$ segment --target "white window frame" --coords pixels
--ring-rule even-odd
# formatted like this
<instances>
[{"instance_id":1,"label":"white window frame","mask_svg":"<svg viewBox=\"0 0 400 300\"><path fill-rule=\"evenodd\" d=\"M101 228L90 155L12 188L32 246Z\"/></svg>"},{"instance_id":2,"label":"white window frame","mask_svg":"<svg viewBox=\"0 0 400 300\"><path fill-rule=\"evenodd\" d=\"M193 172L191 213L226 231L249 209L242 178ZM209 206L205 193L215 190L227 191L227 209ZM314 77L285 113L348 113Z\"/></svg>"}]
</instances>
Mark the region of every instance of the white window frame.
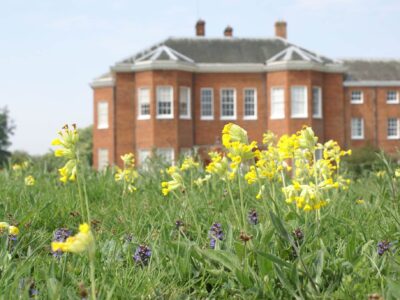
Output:
<instances>
[{"instance_id":1,"label":"white window frame","mask_svg":"<svg viewBox=\"0 0 400 300\"><path fill-rule=\"evenodd\" d=\"M313 118L318 119L322 119L323 117L323 113L322 108L323 110L322 101L322 88L318 86L313 86L312 89L312 112ZM319 94L318 103L317 101L319 113L317 114L315 114L314 109L314 90L318 90L318 96Z\"/></svg>"},{"instance_id":2,"label":"white window frame","mask_svg":"<svg viewBox=\"0 0 400 300\"><path fill-rule=\"evenodd\" d=\"M214 92L213 88L201 88L200 91L200 119L203 120L214 120ZM202 93L204 91L210 91L211 93L211 116L206 115L205 117L203 114L203 109L202 105L203 100Z\"/></svg>"},{"instance_id":3,"label":"white window frame","mask_svg":"<svg viewBox=\"0 0 400 300\"><path fill-rule=\"evenodd\" d=\"M364 102L364 94L362 90L352 90L350 96L351 99L350 100L351 104L363 104ZM360 100L354 100L353 95L354 93L358 93L359 91L360 95Z\"/></svg>"},{"instance_id":4,"label":"white window frame","mask_svg":"<svg viewBox=\"0 0 400 300\"><path fill-rule=\"evenodd\" d=\"M109 127L109 108L108 101L102 100L97 103L97 129L108 129ZM101 110L104 109L105 106L105 116L103 115ZM103 108L100 107L104 106L103 107ZM102 118L105 117L105 119Z\"/></svg>"},{"instance_id":5,"label":"white window frame","mask_svg":"<svg viewBox=\"0 0 400 300\"><path fill-rule=\"evenodd\" d=\"M169 163L174 164L175 158L175 153L174 148L157 148L156 151L157 156L164 159L162 160L166 162ZM162 154L168 151L171 155L171 161L168 161L167 158Z\"/></svg>"},{"instance_id":6,"label":"white window frame","mask_svg":"<svg viewBox=\"0 0 400 300\"><path fill-rule=\"evenodd\" d=\"M179 90L179 113L180 119L191 119L191 88L186 86L181 86ZM187 91L187 96L186 100L187 104L187 112L186 114L182 114L180 104L181 106L182 100L182 95L183 95L182 91L185 90Z\"/></svg>"},{"instance_id":7,"label":"white window frame","mask_svg":"<svg viewBox=\"0 0 400 300\"><path fill-rule=\"evenodd\" d=\"M400 102L399 92L395 90L388 90L386 93L386 103L389 104L399 104ZM388 99L389 93L394 93L392 92L396 93L396 99L394 100L390 100Z\"/></svg>"},{"instance_id":8,"label":"white window frame","mask_svg":"<svg viewBox=\"0 0 400 300\"><path fill-rule=\"evenodd\" d=\"M106 148L99 148L98 151L98 170L101 171L108 167L110 162L109 161L109 150ZM102 161L103 155L105 155L105 162Z\"/></svg>"},{"instance_id":9,"label":"white window frame","mask_svg":"<svg viewBox=\"0 0 400 300\"><path fill-rule=\"evenodd\" d=\"M257 105L258 101L257 94L257 89L255 88L249 87L243 89L243 119L246 120L257 120L258 113L257 110ZM253 91L254 93L254 103L253 101L254 109L254 114L252 115L245 115L246 111L246 91Z\"/></svg>"},{"instance_id":10,"label":"white window frame","mask_svg":"<svg viewBox=\"0 0 400 300\"><path fill-rule=\"evenodd\" d=\"M157 119L173 119L174 117L174 91L172 86L164 85L162 86L157 86L156 89L156 111ZM171 97L170 101L171 105L171 110L170 114L159 114L159 90L163 89L164 88L169 88L171 92Z\"/></svg>"},{"instance_id":11,"label":"white window frame","mask_svg":"<svg viewBox=\"0 0 400 300\"><path fill-rule=\"evenodd\" d=\"M291 86L290 90L291 102L290 100L291 106L291 118L293 119L297 119L308 118L308 90L307 86L303 85L293 85L295 86ZM294 101L293 94L294 89L298 89L296 88L303 88L305 92L305 100L304 111L299 113L294 114L294 108L293 110L294 104L293 106Z\"/></svg>"},{"instance_id":12,"label":"white window frame","mask_svg":"<svg viewBox=\"0 0 400 300\"><path fill-rule=\"evenodd\" d=\"M180 151L180 156L183 157L193 156L193 148L185 147L187 148L181 148Z\"/></svg>"},{"instance_id":13,"label":"white window frame","mask_svg":"<svg viewBox=\"0 0 400 300\"><path fill-rule=\"evenodd\" d=\"M364 139L365 132L364 127L364 119L360 117L353 117L351 120L351 136L352 140L360 140ZM355 119L361 120L361 135L354 135L353 128L353 120L357 120Z\"/></svg>"},{"instance_id":14,"label":"white window frame","mask_svg":"<svg viewBox=\"0 0 400 300\"><path fill-rule=\"evenodd\" d=\"M392 140L399 139L400 137L400 119L398 118L392 117L394 118L388 118L387 121L387 138L388 140ZM397 135L389 135L389 120L390 120L392 119L396 120L396 125Z\"/></svg>"},{"instance_id":15,"label":"white window frame","mask_svg":"<svg viewBox=\"0 0 400 300\"><path fill-rule=\"evenodd\" d=\"M151 89L148 87L140 87L137 92L138 102L138 120L147 120L151 118ZM144 103L142 102L143 100L141 97L141 92L145 90L149 91L148 92L148 96L149 114L142 114L141 108Z\"/></svg>"},{"instance_id":16,"label":"white window frame","mask_svg":"<svg viewBox=\"0 0 400 300\"><path fill-rule=\"evenodd\" d=\"M138 162L139 166L143 166L145 165L147 160L151 157L151 150L149 149L138 149ZM144 154L144 158L143 156Z\"/></svg>"},{"instance_id":17,"label":"white window frame","mask_svg":"<svg viewBox=\"0 0 400 300\"><path fill-rule=\"evenodd\" d=\"M285 117L285 88L280 86L275 86L277 87L271 87L270 115L270 119L284 119ZM272 108L278 103L274 100L276 100L274 97L274 92L279 90L280 91L282 91L282 106L283 108L281 112L277 113L277 109Z\"/></svg>"},{"instance_id":18,"label":"white window frame","mask_svg":"<svg viewBox=\"0 0 400 300\"><path fill-rule=\"evenodd\" d=\"M237 116L237 98L236 89L234 88L229 87L225 87L220 89L220 120L236 120ZM233 92L233 116L223 116L223 109L222 111L223 102L222 95L224 90L232 90Z\"/></svg>"}]
</instances>

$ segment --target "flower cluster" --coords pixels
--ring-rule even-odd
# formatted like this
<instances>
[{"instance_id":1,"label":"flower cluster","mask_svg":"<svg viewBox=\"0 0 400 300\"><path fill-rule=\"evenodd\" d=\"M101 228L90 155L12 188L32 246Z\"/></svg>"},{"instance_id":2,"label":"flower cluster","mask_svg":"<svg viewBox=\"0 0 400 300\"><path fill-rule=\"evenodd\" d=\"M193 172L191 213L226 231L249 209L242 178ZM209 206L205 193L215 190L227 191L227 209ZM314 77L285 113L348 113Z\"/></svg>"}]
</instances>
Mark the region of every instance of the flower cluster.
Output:
<instances>
[{"instance_id":1,"label":"flower cluster","mask_svg":"<svg viewBox=\"0 0 400 300\"><path fill-rule=\"evenodd\" d=\"M27 161L25 161L21 163L16 163L12 165L12 169L15 175L17 176L21 175L22 171L25 170L29 167L29 162Z\"/></svg>"},{"instance_id":2,"label":"flower cluster","mask_svg":"<svg viewBox=\"0 0 400 300\"><path fill-rule=\"evenodd\" d=\"M172 166L167 169L167 174L173 179L169 181L165 181L161 183L162 188L162 192L164 196L167 196L170 192L175 190L181 187L184 187L184 183L183 178L178 168L174 166Z\"/></svg>"},{"instance_id":3,"label":"flower cluster","mask_svg":"<svg viewBox=\"0 0 400 300\"><path fill-rule=\"evenodd\" d=\"M11 238L12 239L19 235L20 231L19 231L18 227L11 225L10 225L6 222L0 222L0 235L5 233L9 235Z\"/></svg>"},{"instance_id":4,"label":"flower cluster","mask_svg":"<svg viewBox=\"0 0 400 300\"><path fill-rule=\"evenodd\" d=\"M180 168L181 171L187 171L185 170L195 169L199 167L199 163L195 161L193 157L189 156L186 156Z\"/></svg>"},{"instance_id":5,"label":"flower cluster","mask_svg":"<svg viewBox=\"0 0 400 300\"><path fill-rule=\"evenodd\" d=\"M66 228L58 228L54 233L53 238L53 242L66 242L67 239L71 236L72 236L72 231ZM52 251L53 256L59 258L63 253L62 249L61 248L54 251Z\"/></svg>"},{"instance_id":6,"label":"flower cluster","mask_svg":"<svg viewBox=\"0 0 400 300\"><path fill-rule=\"evenodd\" d=\"M115 181L124 183L124 187L126 187L129 192L133 192L136 191L136 186L135 188L134 183L138 175L137 171L135 169L135 162L134 155L131 153L127 153L129 154L122 155L121 158L123 162L123 169L116 167Z\"/></svg>"},{"instance_id":7,"label":"flower cluster","mask_svg":"<svg viewBox=\"0 0 400 300\"><path fill-rule=\"evenodd\" d=\"M59 138L54 139L51 144L54 146L61 146L60 148L56 149L54 153L56 157L65 157L67 160L66 164L58 170L60 175L60 181L64 183L68 181L75 181L77 174L77 163L78 159L77 146L77 142L79 141L79 137L77 129L74 123L71 130L67 124L58 132Z\"/></svg>"},{"instance_id":8,"label":"flower cluster","mask_svg":"<svg viewBox=\"0 0 400 300\"><path fill-rule=\"evenodd\" d=\"M148 246L144 245L139 245L137 248L133 257L135 263L141 266L146 266L148 263L151 257L151 250Z\"/></svg>"},{"instance_id":9,"label":"flower cluster","mask_svg":"<svg viewBox=\"0 0 400 300\"><path fill-rule=\"evenodd\" d=\"M222 230L222 227L220 223L214 223L211 227L209 233L210 243L210 247L211 249L215 249L217 239L218 240L223 241L224 234Z\"/></svg>"},{"instance_id":10,"label":"flower cluster","mask_svg":"<svg viewBox=\"0 0 400 300\"><path fill-rule=\"evenodd\" d=\"M248 217L248 219L249 223L253 225L257 225L258 223L258 215L255 209L253 209L249 212Z\"/></svg>"},{"instance_id":11,"label":"flower cluster","mask_svg":"<svg viewBox=\"0 0 400 300\"><path fill-rule=\"evenodd\" d=\"M340 163L341 157L351 154L351 151L343 151L337 143L331 140L323 144L318 143L318 139L310 127L305 127L294 135L284 135L275 143L276 138L270 133L265 134L263 142L267 146L266 150L256 152L256 156L258 160L255 166L251 166L249 172L244 176L249 184L259 183L260 189L257 198L260 199L265 188L265 180L276 180L284 185L282 189L288 204L295 203L297 207L305 211L318 210L328 203L327 192L332 189L343 188L347 188L349 181L344 179L339 172ZM287 172L292 170L292 166L294 169L292 172L292 180L289 185L285 183L285 176ZM317 153L321 153L322 157L317 160Z\"/></svg>"},{"instance_id":12,"label":"flower cluster","mask_svg":"<svg viewBox=\"0 0 400 300\"><path fill-rule=\"evenodd\" d=\"M380 241L377 246L378 250L377 248L377 253L381 256L386 252L390 250L390 248L392 245L393 244L388 241L385 240L381 241Z\"/></svg>"},{"instance_id":13,"label":"flower cluster","mask_svg":"<svg viewBox=\"0 0 400 300\"><path fill-rule=\"evenodd\" d=\"M95 244L93 235L88 224L84 223L79 226L79 231L76 235L67 237L65 241L52 241L51 246L53 252L61 251L62 252L81 253L87 251L90 253L94 253Z\"/></svg>"},{"instance_id":14,"label":"flower cluster","mask_svg":"<svg viewBox=\"0 0 400 300\"><path fill-rule=\"evenodd\" d=\"M25 177L24 181L26 186L31 186L35 185L35 179L32 175L28 175L30 176Z\"/></svg>"}]
</instances>

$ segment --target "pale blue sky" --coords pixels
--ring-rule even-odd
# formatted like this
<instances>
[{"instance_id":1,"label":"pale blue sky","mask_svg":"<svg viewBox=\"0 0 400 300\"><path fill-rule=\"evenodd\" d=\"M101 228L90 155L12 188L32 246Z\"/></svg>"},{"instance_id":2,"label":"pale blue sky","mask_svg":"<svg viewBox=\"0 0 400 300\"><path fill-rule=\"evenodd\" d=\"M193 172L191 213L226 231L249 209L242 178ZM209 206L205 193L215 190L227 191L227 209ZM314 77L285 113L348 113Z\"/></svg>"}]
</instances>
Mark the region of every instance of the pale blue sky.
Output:
<instances>
[{"instance_id":1,"label":"pale blue sky","mask_svg":"<svg viewBox=\"0 0 400 300\"><path fill-rule=\"evenodd\" d=\"M217 0L181 0L145 1L111 0L107 1L91 0L0 0L0 107L7 105L18 128L12 139L12 149L22 149L34 154L45 153L58 129L65 123L75 122L80 126L86 126L92 123L92 91L88 84L93 78L105 72L115 62L170 36L194 36L194 23L200 17L206 21L206 35L214 37L222 36L223 29L229 24L234 28L234 35L240 37L268 37L273 35L273 24L277 19L287 20L289 41L333 58L354 57L370 57L377 58L400 57L400 0Z\"/></svg>"}]
</instances>

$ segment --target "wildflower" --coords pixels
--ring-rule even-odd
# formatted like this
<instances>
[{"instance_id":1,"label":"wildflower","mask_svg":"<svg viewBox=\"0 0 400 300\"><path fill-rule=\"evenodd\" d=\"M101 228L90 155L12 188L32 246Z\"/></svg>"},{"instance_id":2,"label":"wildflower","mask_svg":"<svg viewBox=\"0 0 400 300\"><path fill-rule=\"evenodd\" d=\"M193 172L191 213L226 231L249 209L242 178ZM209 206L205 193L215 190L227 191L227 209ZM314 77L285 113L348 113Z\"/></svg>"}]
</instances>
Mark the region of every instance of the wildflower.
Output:
<instances>
[{"instance_id":1,"label":"wildflower","mask_svg":"<svg viewBox=\"0 0 400 300\"><path fill-rule=\"evenodd\" d=\"M125 191L125 187L129 192L133 192L136 191L136 186L135 188L134 183L138 175L137 171L134 169L135 165L135 161L134 156L132 153L127 153L129 154L122 155L121 158L123 162L123 170L116 166L117 172L115 175L115 181L119 181L124 182L124 193Z\"/></svg>"},{"instance_id":2,"label":"wildflower","mask_svg":"<svg viewBox=\"0 0 400 300\"><path fill-rule=\"evenodd\" d=\"M166 196L172 191L184 186L184 184L183 179L181 175L175 167L171 167L167 172L172 178L172 180L163 182L161 183L162 191L163 195Z\"/></svg>"},{"instance_id":3,"label":"wildflower","mask_svg":"<svg viewBox=\"0 0 400 300\"><path fill-rule=\"evenodd\" d=\"M180 168L181 171L185 171L193 168L197 168L199 167L199 163L194 161L193 157L189 157L191 156L185 158Z\"/></svg>"},{"instance_id":4,"label":"wildflower","mask_svg":"<svg viewBox=\"0 0 400 300\"><path fill-rule=\"evenodd\" d=\"M365 201L362 199L357 199L356 202L356 204L365 204Z\"/></svg>"},{"instance_id":5,"label":"wildflower","mask_svg":"<svg viewBox=\"0 0 400 300\"><path fill-rule=\"evenodd\" d=\"M302 228L296 228L292 233L294 238L298 244L302 242L304 237L304 235L301 229Z\"/></svg>"},{"instance_id":6,"label":"wildflower","mask_svg":"<svg viewBox=\"0 0 400 300\"><path fill-rule=\"evenodd\" d=\"M0 234L7 232L7 234L14 237L18 236L20 232L18 228L18 227L11 225L5 222L0 222Z\"/></svg>"},{"instance_id":7,"label":"wildflower","mask_svg":"<svg viewBox=\"0 0 400 300\"><path fill-rule=\"evenodd\" d=\"M377 246L378 250L377 248L377 252L381 257L385 252L389 251L389 250L392 245L393 244L388 241L385 240L381 241L380 241Z\"/></svg>"},{"instance_id":8,"label":"wildflower","mask_svg":"<svg viewBox=\"0 0 400 300\"><path fill-rule=\"evenodd\" d=\"M395 170L395 177L400 177L400 168L399 168Z\"/></svg>"},{"instance_id":9,"label":"wildflower","mask_svg":"<svg viewBox=\"0 0 400 300\"><path fill-rule=\"evenodd\" d=\"M30 176L25 177L24 182L25 180L25 185L27 186L31 186L35 185L35 179L32 175L28 175Z\"/></svg>"},{"instance_id":10,"label":"wildflower","mask_svg":"<svg viewBox=\"0 0 400 300\"><path fill-rule=\"evenodd\" d=\"M249 212L248 217L248 219L249 223L253 225L257 225L258 223L258 217L257 213L255 209L253 209Z\"/></svg>"},{"instance_id":11,"label":"wildflower","mask_svg":"<svg viewBox=\"0 0 400 300\"><path fill-rule=\"evenodd\" d=\"M53 242L66 242L67 239L72 235L72 231L66 228L60 228L56 230L53 235ZM58 258L59 256L60 258L63 253L64 252L60 249L59 249L55 251L52 251L53 256Z\"/></svg>"},{"instance_id":12,"label":"wildflower","mask_svg":"<svg viewBox=\"0 0 400 300\"><path fill-rule=\"evenodd\" d=\"M210 180L211 176L212 175L207 174L209 175L207 175L203 178L199 178L195 180L194 181L195 184L199 187L203 186L204 183Z\"/></svg>"},{"instance_id":13,"label":"wildflower","mask_svg":"<svg viewBox=\"0 0 400 300\"><path fill-rule=\"evenodd\" d=\"M383 178L385 176L386 172L385 170L381 170L383 171L379 171L375 173L378 178Z\"/></svg>"},{"instance_id":14,"label":"wildflower","mask_svg":"<svg viewBox=\"0 0 400 300\"><path fill-rule=\"evenodd\" d=\"M79 226L79 233L73 236L69 236L64 242L55 241L51 243L52 251L56 252L60 250L63 252L80 253L87 251L92 254L94 251L95 244L93 235L88 224L84 223Z\"/></svg>"},{"instance_id":15,"label":"wildflower","mask_svg":"<svg viewBox=\"0 0 400 300\"><path fill-rule=\"evenodd\" d=\"M222 229L222 227L220 223L214 223L211 227L209 232L210 244L210 248L215 250L216 240L218 240L222 241L224 236Z\"/></svg>"},{"instance_id":16,"label":"wildflower","mask_svg":"<svg viewBox=\"0 0 400 300\"><path fill-rule=\"evenodd\" d=\"M137 248L133 257L135 263L141 266L146 266L148 263L151 257L152 251L151 253L151 249L148 246L144 245L139 245Z\"/></svg>"},{"instance_id":17,"label":"wildflower","mask_svg":"<svg viewBox=\"0 0 400 300\"><path fill-rule=\"evenodd\" d=\"M239 239L243 241L245 244L250 241L253 237L254 236L248 235L243 231L241 231L239 237Z\"/></svg>"},{"instance_id":18,"label":"wildflower","mask_svg":"<svg viewBox=\"0 0 400 300\"><path fill-rule=\"evenodd\" d=\"M223 145L227 148L230 148L232 142L237 142L242 143L247 145L248 141L247 131L235 124L231 123L228 123L230 124L225 125L222 132L222 141Z\"/></svg>"},{"instance_id":19,"label":"wildflower","mask_svg":"<svg viewBox=\"0 0 400 300\"><path fill-rule=\"evenodd\" d=\"M224 180L228 179L229 171L229 164L228 160L225 156L223 157L220 153L216 152L210 152L209 155L211 157L211 161L206 167L206 172L212 174L216 175L220 178Z\"/></svg>"},{"instance_id":20,"label":"wildflower","mask_svg":"<svg viewBox=\"0 0 400 300\"><path fill-rule=\"evenodd\" d=\"M77 150L77 142L79 141L79 137L77 129L74 123L71 130L66 124L58 133L60 137L53 140L51 144L54 146L60 146L62 148L56 149L54 153L56 157L64 157L68 159L68 160L64 166L58 170L60 175L60 181L64 183L68 181L75 181L77 174L77 163L78 159Z\"/></svg>"}]
</instances>

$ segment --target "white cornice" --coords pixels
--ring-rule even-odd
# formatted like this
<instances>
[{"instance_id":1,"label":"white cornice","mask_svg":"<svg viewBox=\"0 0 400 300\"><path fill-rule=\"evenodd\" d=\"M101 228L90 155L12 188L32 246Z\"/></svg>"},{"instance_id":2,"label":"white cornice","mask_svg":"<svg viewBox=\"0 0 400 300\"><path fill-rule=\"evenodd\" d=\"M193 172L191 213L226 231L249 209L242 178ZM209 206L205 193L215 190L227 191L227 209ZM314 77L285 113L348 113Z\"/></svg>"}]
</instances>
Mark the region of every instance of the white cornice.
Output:
<instances>
[{"instance_id":1,"label":"white cornice","mask_svg":"<svg viewBox=\"0 0 400 300\"><path fill-rule=\"evenodd\" d=\"M325 65L310 61L280 61L276 62L268 62L265 68L265 71L270 72L276 71L295 70L311 70L330 73L343 73L347 69L343 65L339 64L327 64Z\"/></svg>"},{"instance_id":2,"label":"white cornice","mask_svg":"<svg viewBox=\"0 0 400 300\"><path fill-rule=\"evenodd\" d=\"M197 66L196 71L199 73L244 73L265 72L265 65L263 64L251 63L239 63L235 64L227 63L199 63L195 65Z\"/></svg>"},{"instance_id":3,"label":"white cornice","mask_svg":"<svg viewBox=\"0 0 400 300\"><path fill-rule=\"evenodd\" d=\"M113 87L115 84L115 82L113 78L111 77L107 77L103 78L98 78L93 80L90 84L90 85L92 88L107 87Z\"/></svg>"},{"instance_id":4,"label":"white cornice","mask_svg":"<svg viewBox=\"0 0 400 300\"><path fill-rule=\"evenodd\" d=\"M369 81L345 81L343 82L343 86L348 87L396 87L400 86L400 80L387 80L389 81L381 80L383 81L375 80L371 80Z\"/></svg>"}]
</instances>

